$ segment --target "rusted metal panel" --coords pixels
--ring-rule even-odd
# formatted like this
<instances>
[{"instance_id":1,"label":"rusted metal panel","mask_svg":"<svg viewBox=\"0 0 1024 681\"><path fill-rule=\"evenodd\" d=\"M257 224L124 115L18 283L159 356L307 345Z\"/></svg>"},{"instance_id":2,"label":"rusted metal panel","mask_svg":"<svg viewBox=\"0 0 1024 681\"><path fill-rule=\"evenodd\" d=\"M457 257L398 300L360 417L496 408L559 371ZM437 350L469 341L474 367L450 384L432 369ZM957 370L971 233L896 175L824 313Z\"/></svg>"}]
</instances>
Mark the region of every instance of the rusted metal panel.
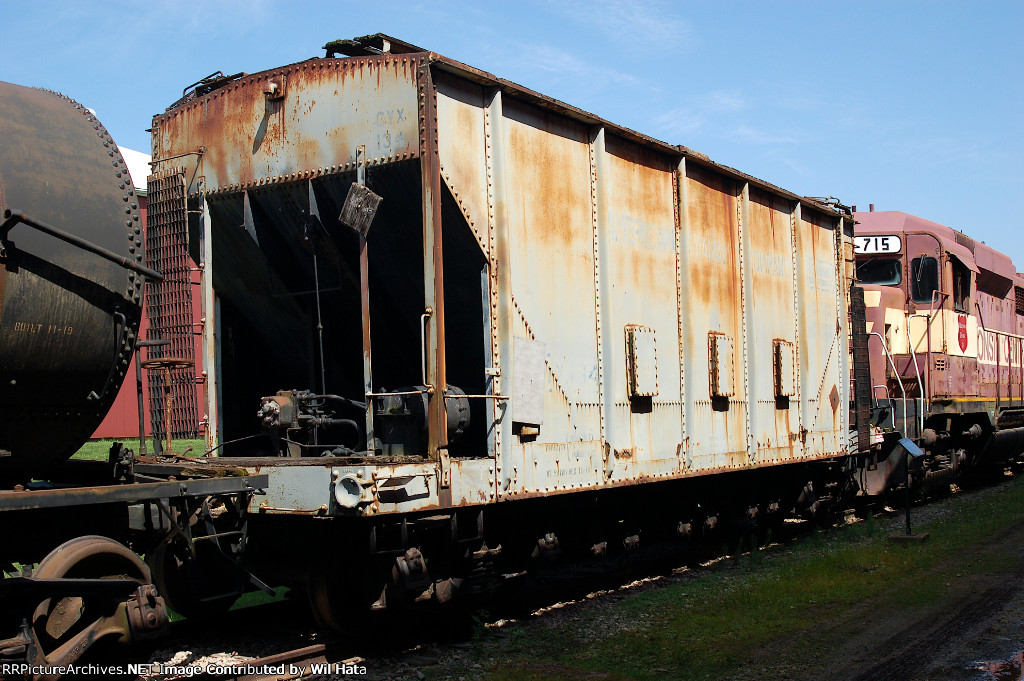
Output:
<instances>
[{"instance_id":1,"label":"rusted metal panel","mask_svg":"<svg viewBox=\"0 0 1024 681\"><path fill-rule=\"evenodd\" d=\"M797 327L793 285L794 253L792 238L792 202L751 187L749 194L747 221L744 227L744 252L746 335L747 394L750 401L750 419L755 459L760 462L775 462L788 460L801 455L799 401L777 396L775 374L777 341L795 344Z\"/></svg>"},{"instance_id":2,"label":"rusted metal panel","mask_svg":"<svg viewBox=\"0 0 1024 681\"><path fill-rule=\"evenodd\" d=\"M603 148L594 149L598 159L596 180L601 192L598 207L598 230L605 246L598 266L601 276L600 292L604 404L606 408L606 438L613 451L628 451L632 462L666 460L666 469L677 469L677 450L682 438L677 341L675 205L673 188L677 160L613 135L605 134ZM637 324L650 329L651 358L655 336L663 346L657 354L656 372L660 388L655 395L630 400L626 329Z\"/></svg>"},{"instance_id":3,"label":"rusted metal panel","mask_svg":"<svg viewBox=\"0 0 1024 681\"><path fill-rule=\"evenodd\" d=\"M356 147L367 144L368 163L375 164L414 158L419 152L416 80L420 59L407 56L390 56L378 59L319 59L249 76L154 118L153 129L154 162L180 154L197 167L189 167L190 191L195 191L197 178L204 177L207 191L252 187L295 179L321 176L354 169ZM266 94L270 83L282 75L288 79L284 98L272 98Z\"/></svg>"},{"instance_id":4,"label":"rusted metal panel","mask_svg":"<svg viewBox=\"0 0 1024 681\"><path fill-rule=\"evenodd\" d=\"M733 180L693 163L687 163L681 183L683 225L680 241L681 296L683 327L684 363L687 446L685 451L687 470L733 468L747 464L745 377L742 362L743 339L739 217L740 209L740 189ZM712 390L711 336L724 347L733 346L733 396L714 396Z\"/></svg>"},{"instance_id":5,"label":"rusted metal panel","mask_svg":"<svg viewBox=\"0 0 1024 681\"><path fill-rule=\"evenodd\" d=\"M835 218L799 205L795 222L799 335L798 358L801 425L807 432L805 446L808 456L843 450L845 436L842 425L846 420L847 406L841 395L849 380L844 368L848 340L843 330L847 310L843 302L846 285L840 281L841 273L837 260L843 233L835 227Z\"/></svg>"},{"instance_id":6,"label":"rusted metal panel","mask_svg":"<svg viewBox=\"0 0 1024 681\"><path fill-rule=\"evenodd\" d=\"M486 156L486 144L484 95L482 86L440 72L436 78L438 118L446 123L438 129L438 140L442 178L450 190L483 252L488 253L490 249L488 227L489 208L488 203L489 184L485 166Z\"/></svg>"},{"instance_id":7,"label":"rusted metal panel","mask_svg":"<svg viewBox=\"0 0 1024 681\"><path fill-rule=\"evenodd\" d=\"M582 125L514 100L503 99L501 127L504 136L505 196L513 198L497 208L505 213L509 252L510 288L498 291L499 307L512 312L513 335L545 343L546 384L543 422L535 441L542 444L597 439L599 424L593 411L583 411L581 407L601 401L597 389L597 326L595 305L589 133ZM534 466L523 443L513 444L515 453L508 452L520 469ZM513 365L506 356L502 358L504 371Z\"/></svg>"},{"instance_id":8,"label":"rusted metal panel","mask_svg":"<svg viewBox=\"0 0 1024 681\"><path fill-rule=\"evenodd\" d=\"M495 501L495 462L493 458L484 458L480 459L458 459L452 461L451 479L452 483L451 496L453 506L460 506L489 503Z\"/></svg>"}]
</instances>

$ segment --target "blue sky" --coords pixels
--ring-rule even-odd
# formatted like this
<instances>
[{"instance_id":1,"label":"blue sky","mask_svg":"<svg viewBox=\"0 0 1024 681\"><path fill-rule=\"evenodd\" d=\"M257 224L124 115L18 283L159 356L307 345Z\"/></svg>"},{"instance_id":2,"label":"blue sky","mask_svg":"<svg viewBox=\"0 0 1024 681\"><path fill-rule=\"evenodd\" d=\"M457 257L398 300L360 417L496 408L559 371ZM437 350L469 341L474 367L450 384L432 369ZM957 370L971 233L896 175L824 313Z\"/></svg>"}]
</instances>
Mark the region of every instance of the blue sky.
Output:
<instances>
[{"instance_id":1,"label":"blue sky","mask_svg":"<svg viewBox=\"0 0 1024 681\"><path fill-rule=\"evenodd\" d=\"M1024 2L703 2L651 0L519 0L515 2L276 2L269 0L15 2L0 0L0 80L58 90L94 109L120 145L147 151L150 118L180 96L183 87L213 72L254 72L324 54L320 47L329 40L383 32L485 70L667 142L686 145L723 163L803 195L834 196L861 209L900 210L955 227L1011 255L1018 270L1024 269L1024 61Z\"/></svg>"}]
</instances>

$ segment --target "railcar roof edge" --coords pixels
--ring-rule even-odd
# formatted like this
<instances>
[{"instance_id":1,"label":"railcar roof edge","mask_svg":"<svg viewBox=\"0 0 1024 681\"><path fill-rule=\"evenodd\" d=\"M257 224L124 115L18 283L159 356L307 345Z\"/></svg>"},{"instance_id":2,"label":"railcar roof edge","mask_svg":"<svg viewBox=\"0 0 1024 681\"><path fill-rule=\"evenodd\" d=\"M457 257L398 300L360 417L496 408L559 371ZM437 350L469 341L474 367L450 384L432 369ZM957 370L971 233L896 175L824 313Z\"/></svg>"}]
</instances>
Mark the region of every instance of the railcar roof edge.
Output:
<instances>
[{"instance_id":1,"label":"railcar roof edge","mask_svg":"<svg viewBox=\"0 0 1024 681\"><path fill-rule=\"evenodd\" d=\"M533 104L562 114L586 124L603 127L630 140L658 150L666 154L695 161L732 177L833 215L842 215L843 211L834 206L823 203L811 197L800 195L726 165L714 161L706 154L682 145L673 145L629 128L616 124L584 110L488 72L429 50L420 52L383 52L379 54L342 57L317 57L246 75L225 85L253 81L279 71L310 63L331 62L342 62L353 59L366 60L419 57L441 69L483 85L490 85ZM197 102L211 95L213 91L169 108L164 112L153 117L154 125L177 110ZM354 39L359 43L378 38L405 46L415 47L408 43L382 33Z\"/></svg>"}]
</instances>

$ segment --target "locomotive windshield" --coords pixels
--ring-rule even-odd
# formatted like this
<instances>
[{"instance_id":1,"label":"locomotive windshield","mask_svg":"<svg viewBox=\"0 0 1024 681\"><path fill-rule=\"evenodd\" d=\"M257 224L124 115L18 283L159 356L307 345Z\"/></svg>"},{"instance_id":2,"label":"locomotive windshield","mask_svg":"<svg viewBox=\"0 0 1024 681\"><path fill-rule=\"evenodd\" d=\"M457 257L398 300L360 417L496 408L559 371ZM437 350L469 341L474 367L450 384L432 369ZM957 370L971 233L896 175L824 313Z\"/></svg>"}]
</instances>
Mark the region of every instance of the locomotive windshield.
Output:
<instances>
[{"instance_id":1,"label":"locomotive windshield","mask_svg":"<svg viewBox=\"0 0 1024 681\"><path fill-rule=\"evenodd\" d=\"M857 279L863 283L881 285L899 285L902 280L902 268L901 261L897 259L866 259L857 262Z\"/></svg>"}]
</instances>

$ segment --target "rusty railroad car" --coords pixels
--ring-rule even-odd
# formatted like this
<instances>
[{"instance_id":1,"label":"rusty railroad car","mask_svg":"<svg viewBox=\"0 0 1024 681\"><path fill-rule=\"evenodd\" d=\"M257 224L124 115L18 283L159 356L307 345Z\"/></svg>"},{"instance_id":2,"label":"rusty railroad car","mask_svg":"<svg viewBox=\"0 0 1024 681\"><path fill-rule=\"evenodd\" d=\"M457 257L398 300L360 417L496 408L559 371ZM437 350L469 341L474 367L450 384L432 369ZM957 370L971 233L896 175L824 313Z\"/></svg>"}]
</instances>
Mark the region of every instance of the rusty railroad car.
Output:
<instances>
[{"instance_id":1,"label":"rusty railroad car","mask_svg":"<svg viewBox=\"0 0 1024 681\"><path fill-rule=\"evenodd\" d=\"M333 575L312 588L321 619L329 619L334 586L363 552L383 556L379 574L392 576L392 566L420 591L431 525L451 525L453 542L466 530L475 557L516 543L493 528L526 529L525 554L557 550L557 529L577 518L581 499L616 498L614 516L662 503L646 482L722 478L713 495L721 505L745 489L744 509L775 508L805 490L811 464L847 456L850 424L852 224L849 213L724 167L685 147L668 145L443 56L378 35L328 46L328 56L261 73L209 80L152 121L154 172L150 208L151 236L187 249L202 270L204 396L201 420L209 443L225 464L268 475L271 483L253 506L266 528L252 539L281 543L302 535L300 518L331 518L347 553L313 572ZM674 499L673 525L685 530L715 517L697 493ZM547 510L529 516L527 499L562 499ZM384 605L379 580L373 578L365 599ZM166 281L153 289L157 298L178 295ZM600 495L631 486L632 498ZM764 470L763 479L738 474ZM174 329L154 327L166 339Z\"/></svg>"}]
</instances>

